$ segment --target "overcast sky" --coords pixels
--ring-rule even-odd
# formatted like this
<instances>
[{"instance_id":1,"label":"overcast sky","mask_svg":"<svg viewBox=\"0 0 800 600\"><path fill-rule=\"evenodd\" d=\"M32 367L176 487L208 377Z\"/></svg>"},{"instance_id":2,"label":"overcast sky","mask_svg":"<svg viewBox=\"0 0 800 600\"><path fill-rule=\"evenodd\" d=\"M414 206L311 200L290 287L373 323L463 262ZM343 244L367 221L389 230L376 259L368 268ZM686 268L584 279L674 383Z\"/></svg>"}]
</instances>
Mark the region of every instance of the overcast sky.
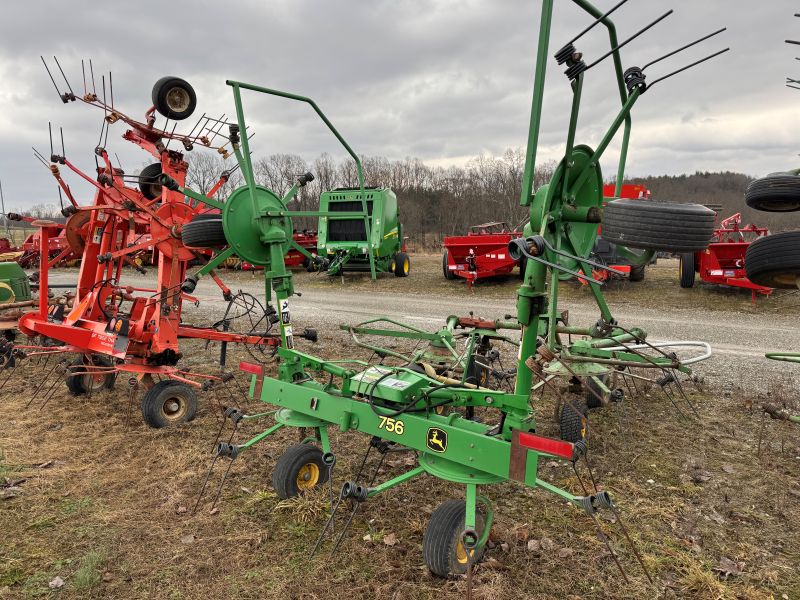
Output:
<instances>
[{"instance_id":1,"label":"overcast sky","mask_svg":"<svg viewBox=\"0 0 800 600\"><path fill-rule=\"evenodd\" d=\"M164 74L185 77L198 91L198 114L232 114L232 95L224 80L231 78L312 96L359 153L394 159L413 156L438 165L461 164L477 154L501 154L506 148L526 145L541 2L535 0L429 1L392 0L361 2L339 0L115 2L39 1L13 2L13 18L3 18L0 28L0 171L7 209L57 202L56 185L50 174L32 156L31 145L49 155L47 121L64 128L67 158L90 170L103 114L79 102L64 105L59 101L38 57L57 55L76 93L83 90L80 60L92 58L97 82L102 72L113 71L115 106L138 117L150 106L151 85ZM733 170L755 175L797 167L799 91L784 87L785 77L800 75L800 47L784 44L786 38L800 39L800 4L786 0L704 0L680 1L631 0L615 16L622 39L671 7L677 12L623 49L623 66L642 65L665 52L725 25L728 32L648 70L649 80L728 45L732 52L655 87L636 104L627 175L690 173L699 170ZM257 132L252 144L255 154L295 153L311 159L324 151L341 156L335 141L307 106L278 99L263 99L251 94L245 97L248 121ZM569 86L551 54L591 20L567 0L556 0L540 151L541 159L556 158L564 142L569 106ZM577 142L595 144L612 119L619 102L609 60L587 74ZM107 149L118 154L126 171L132 174L151 161L145 152L120 139L126 128L119 122L111 128ZM576 44L589 61L603 53L609 39L599 27ZM615 145L602 161L607 178L616 171ZM70 174L66 178L88 203L92 191ZM601 9L609 9L617 0L596 0Z\"/></svg>"}]
</instances>

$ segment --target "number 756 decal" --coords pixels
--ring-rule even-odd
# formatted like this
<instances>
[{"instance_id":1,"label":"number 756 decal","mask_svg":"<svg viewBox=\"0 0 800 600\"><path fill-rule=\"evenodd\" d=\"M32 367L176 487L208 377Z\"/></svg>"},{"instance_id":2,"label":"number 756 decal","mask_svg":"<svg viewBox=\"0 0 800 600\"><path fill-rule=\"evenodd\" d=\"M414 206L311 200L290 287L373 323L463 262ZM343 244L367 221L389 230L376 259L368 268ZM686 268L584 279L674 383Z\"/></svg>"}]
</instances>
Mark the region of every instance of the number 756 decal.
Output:
<instances>
[{"instance_id":1,"label":"number 756 decal","mask_svg":"<svg viewBox=\"0 0 800 600\"><path fill-rule=\"evenodd\" d=\"M380 416L379 429L384 429L388 432L397 434L398 435L402 435L404 432L404 422L401 420L387 417L383 416Z\"/></svg>"}]
</instances>

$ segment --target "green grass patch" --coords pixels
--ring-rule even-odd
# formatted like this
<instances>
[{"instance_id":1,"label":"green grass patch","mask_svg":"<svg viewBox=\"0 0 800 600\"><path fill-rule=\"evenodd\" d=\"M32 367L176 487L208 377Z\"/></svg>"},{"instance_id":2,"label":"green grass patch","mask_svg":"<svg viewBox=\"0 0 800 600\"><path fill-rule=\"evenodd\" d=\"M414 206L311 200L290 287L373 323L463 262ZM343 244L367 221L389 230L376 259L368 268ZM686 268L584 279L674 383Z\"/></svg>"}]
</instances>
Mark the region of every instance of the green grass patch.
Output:
<instances>
[{"instance_id":1,"label":"green grass patch","mask_svg":"<svg viewBox=\"0 0 800 600\"><path fill-rule=\"evenodd\" d=\"M73 514L81 512L90 507L92 503L92 499L88 497L84 497L79 499L64 499L61 503L61 509L64 514Z\"/></svg>"},{"instance_id":2,"label":"green grass patch","mask_svg":"<svg viewBox=\"0 0 800 600\"><path fill-rule=\"evenodd\" d=\"M0 586L12 586L23 582L27 578L25 573L19 566L12 566L0 574Z\"/></svg>"},{"instance_id":3,"label":"green grass patch","mask_svg":"<svg viewBox=\"0 0 800 600\"><path fill-rule=\"evenodd\" d=\"M100 583L102 576L101 568L106 559L105 551L91 551L81 559L79 568L74 574L72 583L74 588L82 590L90 589L96 586Z\"/></svg>"}]
</instances>

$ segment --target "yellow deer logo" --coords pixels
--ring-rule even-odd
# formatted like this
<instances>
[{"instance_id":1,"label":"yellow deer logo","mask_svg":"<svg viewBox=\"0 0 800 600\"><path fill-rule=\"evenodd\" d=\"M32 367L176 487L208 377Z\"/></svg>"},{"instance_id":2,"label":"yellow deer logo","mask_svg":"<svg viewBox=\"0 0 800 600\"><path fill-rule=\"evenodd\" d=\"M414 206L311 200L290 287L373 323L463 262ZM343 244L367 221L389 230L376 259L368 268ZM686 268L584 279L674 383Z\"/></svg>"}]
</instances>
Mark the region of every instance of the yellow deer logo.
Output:
<instances>
[{"instance_id":1,"label":"yellow deer logo","mask_svg":"<svg viewBox=\"0 0 800 600\"><path fill-rule=\"evenodd\" d=\"M437 428L429 428L427 434L426 445L431 450L438 453L442 453L446 451L447 447L447 434L444 430Z\"/></svg>"}]
</instances>

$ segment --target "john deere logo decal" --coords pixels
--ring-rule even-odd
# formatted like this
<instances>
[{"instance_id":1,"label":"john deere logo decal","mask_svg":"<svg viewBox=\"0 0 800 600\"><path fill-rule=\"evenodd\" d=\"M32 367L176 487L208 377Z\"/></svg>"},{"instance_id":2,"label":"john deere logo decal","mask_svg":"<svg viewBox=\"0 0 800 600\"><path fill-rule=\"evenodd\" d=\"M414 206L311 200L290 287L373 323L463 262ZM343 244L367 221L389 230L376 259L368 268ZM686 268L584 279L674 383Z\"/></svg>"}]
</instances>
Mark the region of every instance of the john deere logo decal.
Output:
<instances>
[{"instance_id":1,"label":"john deere logo decal","mask_svg":"<svg viewBox=\"0 0 800 600\"><path fill-rule=\"evenodd\" d=\"M447 447L447 433L439 428L433 427L428 429L426 443L428 449L438 453L442 453L446 451Z\"/></svg>"}]
</instances>

